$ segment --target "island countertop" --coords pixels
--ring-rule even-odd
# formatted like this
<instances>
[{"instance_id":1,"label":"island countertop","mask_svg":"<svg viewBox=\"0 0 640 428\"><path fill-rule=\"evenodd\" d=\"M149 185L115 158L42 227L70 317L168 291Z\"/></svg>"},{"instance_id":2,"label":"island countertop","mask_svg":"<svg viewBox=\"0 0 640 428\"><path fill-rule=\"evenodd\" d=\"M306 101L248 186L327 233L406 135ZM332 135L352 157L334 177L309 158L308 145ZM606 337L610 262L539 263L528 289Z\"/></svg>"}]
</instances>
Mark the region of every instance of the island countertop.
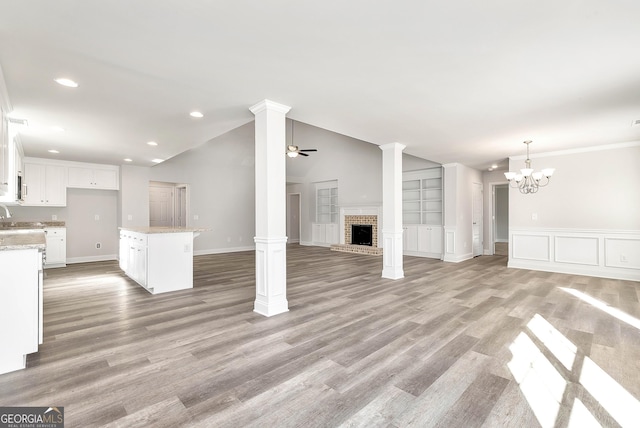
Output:
<instances>
[{"instance_id":1,"label":"island countertop","mask_svg":"<svg viewBox=\"0 0 640 428\"><path fill-rule=\"evenodd\" d=\"M200 232L205 232L211 229L201 228L177 227L120 227L118 229L133 232L147 234L170 233Z\"/></svg>"},{"instance_id":2,"label":"island countertop","mask_svg":"<svg viewBox=\"0 0 640 428\"><path fill-rule=\"evenodd\" d=\"M46 242L45 234L43 229L35 230L37 229L20 229L16 230L0 230L0 251L7 250L38 249L45 250Z\"/></svg>"}]
</instances>

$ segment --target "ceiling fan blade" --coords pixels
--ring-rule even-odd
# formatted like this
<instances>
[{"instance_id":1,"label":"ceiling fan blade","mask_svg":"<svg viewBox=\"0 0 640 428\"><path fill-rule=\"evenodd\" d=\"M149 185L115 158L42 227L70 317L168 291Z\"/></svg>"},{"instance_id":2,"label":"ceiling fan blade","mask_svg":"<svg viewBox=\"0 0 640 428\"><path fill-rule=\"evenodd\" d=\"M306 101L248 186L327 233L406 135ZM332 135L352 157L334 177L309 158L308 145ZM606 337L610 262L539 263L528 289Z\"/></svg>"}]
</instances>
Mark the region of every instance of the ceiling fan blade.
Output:
<instances>
[{"instance_id":1,"label":"ceiling fan blade","mask_svg":"<svg viewBox=\"0 0 640 428\"><path fill-rule=\"evenodd\" d=\"M309 156L308 154L304 153L301 152L303 151L298 151L298 154L302 156Z\"/></svg>"},{"instance_id":2,"label":"ceiling fan blade","mask_svg":"<svg viewBox=\"0 0 640 428\"><path fill-rule=\"evenodd\" d=\"M300 150L298 151L300 152L317 152L317 149L302 149Z\"/></svg>"}]
</instances>

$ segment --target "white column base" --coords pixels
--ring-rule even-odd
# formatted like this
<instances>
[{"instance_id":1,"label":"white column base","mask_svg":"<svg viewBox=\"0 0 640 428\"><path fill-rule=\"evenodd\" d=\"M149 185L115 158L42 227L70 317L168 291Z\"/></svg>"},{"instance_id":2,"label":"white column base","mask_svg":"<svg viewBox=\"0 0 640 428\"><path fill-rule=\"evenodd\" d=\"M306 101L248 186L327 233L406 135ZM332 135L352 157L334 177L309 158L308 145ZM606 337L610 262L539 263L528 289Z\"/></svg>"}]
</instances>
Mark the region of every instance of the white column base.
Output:
<instances>
[{"instance_id":1,"label":"white column base","mask_svg":"<svg viewBox=\"0 0 640 428\"><path fill-rule=\"evenodd\" d=\"M268 317L288 311L288 302L286 298L286 248L287 236L276 238L255 237L254 240L256 244L256 299L254 303L254 311L260 314Z\"/></svg>"},{"instance_id":2,"label":"white column base","mask_svg":"<svg viewBox=\"0 0 640 428\"><path fill-rule=\"evenodd\" d=\"M391 279L399 279L404 278L403 263L403 232L391 232L382 230L382 232L384 245L382 278Z\"/></svg>"}]
</instances>

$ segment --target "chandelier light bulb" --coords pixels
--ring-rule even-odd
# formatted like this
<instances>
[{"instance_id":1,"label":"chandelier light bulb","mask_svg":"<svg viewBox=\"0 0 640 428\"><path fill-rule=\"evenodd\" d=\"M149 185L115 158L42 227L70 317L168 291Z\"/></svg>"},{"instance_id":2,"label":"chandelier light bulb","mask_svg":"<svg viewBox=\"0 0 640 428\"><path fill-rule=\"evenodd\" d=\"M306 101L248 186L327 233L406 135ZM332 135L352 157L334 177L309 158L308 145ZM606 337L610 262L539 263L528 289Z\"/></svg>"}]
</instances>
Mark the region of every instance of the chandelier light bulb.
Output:
<instances>
[{"instance_id":1,"label":"chandelier light bulb","mask_svg":"<svg viewBox=\"0 0 640 428\"><path fill-rule=\"evenodd\" d=\"M525 194L536 193L540 187L544 187L550 182L550 178L553 174L555 170L554 168L546 168L536 172L531 166L531 161L529 157L529 145L533 141L528 140L523 142L527 147L527 157L525 161L525 168L521 169L520 173L512 172L505 172L505 177L508 181L511 187L518 188L521 193Z\"/></svg>"}]
</instances>

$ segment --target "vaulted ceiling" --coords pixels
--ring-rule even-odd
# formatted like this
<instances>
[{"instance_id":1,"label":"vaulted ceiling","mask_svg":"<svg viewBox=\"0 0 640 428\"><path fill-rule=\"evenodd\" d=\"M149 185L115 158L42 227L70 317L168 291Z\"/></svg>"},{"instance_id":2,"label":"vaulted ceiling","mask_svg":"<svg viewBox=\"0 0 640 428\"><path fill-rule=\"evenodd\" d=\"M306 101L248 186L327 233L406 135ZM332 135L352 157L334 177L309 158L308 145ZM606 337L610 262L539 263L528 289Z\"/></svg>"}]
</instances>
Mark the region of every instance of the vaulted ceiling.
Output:
<instances>
[{"instance_id":1,"label":"vaulted ceiling","mask_svg":"<svg viewBox=\"0 0 640 428\"><path fill-rule=\"evenodd\" d=\"M640 126L631 126L640 116L639 1L555 0L519 1L361 1L186 1L164 0L109 1L24 1L0 0L0 61L12 107L11 117L27 119L30 125L21 135L26 155L119 164L129 157L136 165L152 165L151 159L166 159L253 120L248 107L265 98L291 106L290 118L376 144L399 142L408 145L405 152L440 163L457 162L483 169L496 162L505 168L507 156L524 154L523 139L533 139L532 153L640 140ZM53 82L60 77L74 79L80 86L71 89ZM203 119L188 116L194 109L204 114Z\"/></svg>"}]
</instances>

